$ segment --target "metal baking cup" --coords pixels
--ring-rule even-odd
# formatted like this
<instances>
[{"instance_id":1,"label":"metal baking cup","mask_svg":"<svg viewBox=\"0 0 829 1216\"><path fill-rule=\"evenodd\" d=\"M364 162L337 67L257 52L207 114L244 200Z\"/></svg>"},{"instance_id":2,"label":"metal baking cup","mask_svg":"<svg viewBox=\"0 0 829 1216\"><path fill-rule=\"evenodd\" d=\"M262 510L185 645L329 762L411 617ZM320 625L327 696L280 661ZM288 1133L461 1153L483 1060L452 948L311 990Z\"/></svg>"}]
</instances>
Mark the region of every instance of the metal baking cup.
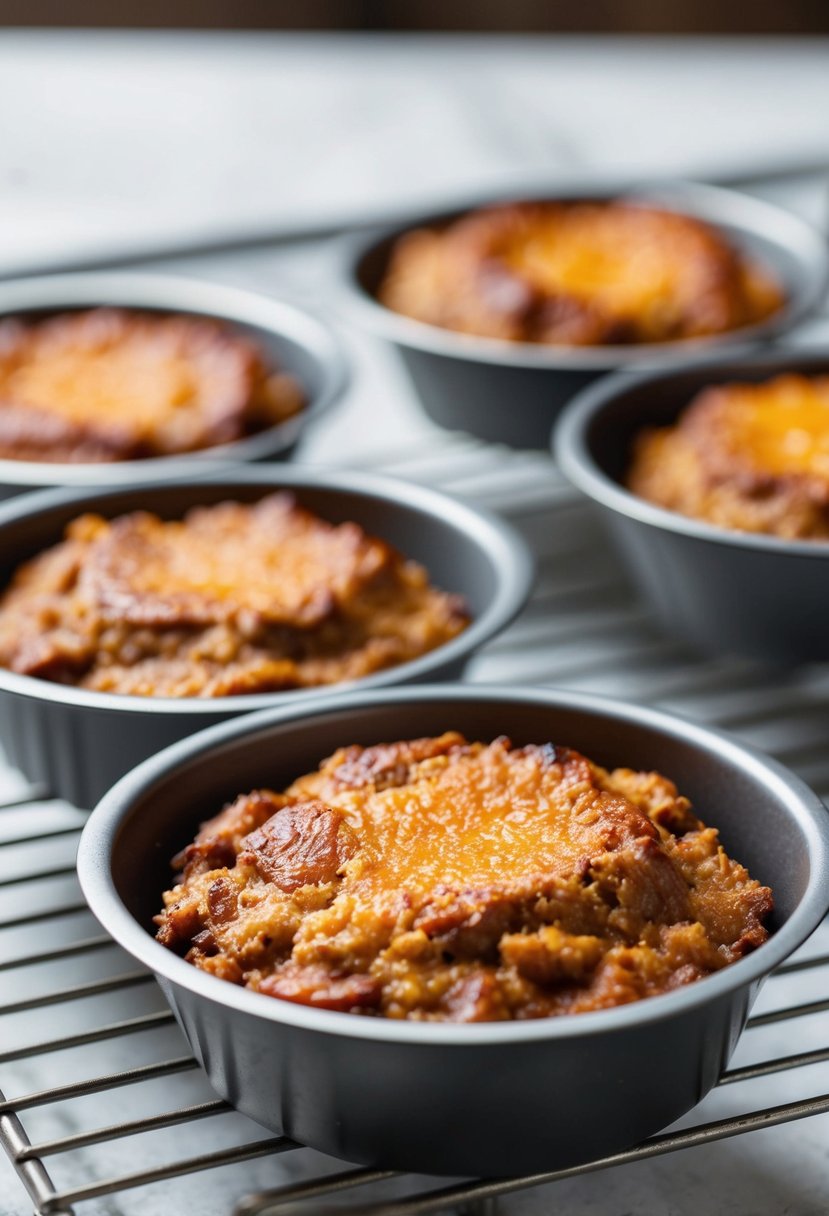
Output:
<instances>
[{"instance_id":1,"label":"metal baking cup","mask_svg":"<svg viewBox=\"0 0 829 1216\"><path fill-rule=\"evenodd\" d=\"M657 506L627 490L622 483L635 437L643 428L670 424L697 393L708 386L737 381L761 382L783 372L829 375L829 356L818 356L797 348L742 359L722 359L639 377L623 374L607 378L577 397L562 416L554 432L554 450L564 475L595 502L642 595L651 605L663 626L707 652L732 652L767 661L787 663L829 659L829 542L787 539L726 529Z\"/></svg>"},{"instance_id":2,"label":"metal baking cup","mask_svg":"<svg viewBox=\"0 0 829 1216\"><path fill-rule=\"evenodd\" d=\"M647 708L567 692L447 685L342 694L323 702L302 703L219 726L171 748L125 777L99 804L84 830L77 862L82 888L94 914L121 946L155 974L193 1050L219 1094L266 1127L346 1160L423 1173L503 1175L558 1169L624 1149L678 1118L701 1099L724 1071L761 983L817 926L829 906L829 817L817 797L795 775L719 733ZM705 822L720 829L725 848L775 893L772 935L758 950L715 974L666 994L604 1011L517 1022L468 1024L422 1023L316 1010L249 991L193 967L154 940L152 918L170 881L169 859L226 800L256 787L283 788L341 746L436 735L451 728L483 741L505 733L517 744L552 742L577 748L602 765L661 770L689 797Z\"/></svg>"},{"instance_id":3,"label":"metal baking cup","mask_svg":"<svg viewBox=\"0 0 829 1216\"><path fill-rule=\"evenodd\" d=\"M149 480L171 480L226 463L288 459L307 427L314 424L342 394L348 382L348 365L341 346L328 326L302 308L264 296L199 280L146 274L109 272L41 277L0 283L0 320L16 317L24 320L99 307L110 307L166 314L190 315L215 320L253 340L267 363L296 377L306 396L305 408L293 417L241 440L193 452L143 460L85 463L36 462L0 459L0 499L31 490L52 487L119 487Z\"/></svg>"},{"instance_id":4,"label":"metal baking cup","mask_svg":"<svg viewBox=\"0 0 829 1216\"><path fill-rule=\"evenodd\" d=\"M441 213L414 215L407 223L348 243L341 274L344 314L394 346L404 362L427 415L442 426L521 448L546 448L553 421L571 396L610 370L664 367L727 350L745 353L763 341L787 331L816 308L825 292L829 270L829 249L819 234L789 212L735 191L679 181L623 187L618 183L567 190L551 189L525 192L522 199L623 199L641 201L702 219L718 228L738 247L777 273L787 292L787 304L764 322L708 338L646 345L570 347L503 341L458 333L414 320L383 306L376 297L395 242L410 229L443 224L470 210L498 201L491 196L470 198L466 206Z\"/></svg>"}]
</instances>

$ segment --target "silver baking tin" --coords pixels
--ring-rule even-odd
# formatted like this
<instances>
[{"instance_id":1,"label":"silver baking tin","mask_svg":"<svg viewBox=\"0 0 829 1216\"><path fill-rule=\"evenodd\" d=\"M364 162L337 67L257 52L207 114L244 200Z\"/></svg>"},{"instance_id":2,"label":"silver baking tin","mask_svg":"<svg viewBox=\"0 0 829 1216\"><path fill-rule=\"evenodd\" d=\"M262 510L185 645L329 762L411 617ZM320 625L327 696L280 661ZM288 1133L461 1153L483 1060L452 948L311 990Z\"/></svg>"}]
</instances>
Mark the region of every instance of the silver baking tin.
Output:
<instances>
[{"instance_id":1,"label":"silver baking tin","mask_svg":"<svg viewBox=\"0 0 829 1216\"><path fill-rule=\"evenodd\" d=\"M307 427L314 424L342 394L348 382L348 364L340 343L326 323L295 305L250 292L199 280L151 274L108 272L48 276L0 283L0 320L18 316L22 320L103 306L205 317L223 322L252 339L272 365L295 376L306 392L307 406L297 415L247 438L192 453L143 460L91 463L32 462L0 459L0 499L35 489L50 487L96 487L119 486L138 481L176 479L198 469L222 464L288 459Z\"/></svg>"},{"instance_id":2,"label":"silver baking tin","mask_svg":"<svg viewBox=\"0 0 829 1216\"><path fill-rule=\"evenodd\" d=\"M110 517L138 509L177 519L190 507L227 500L254 501L277 489L290 489L300 503L335 523L353 520L425 566L436 586L463 595L472 613L472 624L453 640L414 660L376 673L347 685L355 689L459 677L472 654L508 624L526 602L533 580L534 562L523 540L510 526L489 514L443 494L401 481L360 473L311 472L297 467L260 465L161 484L138 484L125 489L88 492L48 491L14 500L0 507L0 584L4 585L17 565L59 541L68 522L89 510ZM81 807L91 807L115 781L136 764L171 743L216 722L267 707L294 706L337 693L345 686L216 698L160 698L100 693L0 670L0 741L10 762L34 782Z\"/></svg>"},{"instance_id":3,"label":"silver baking tin","mask_svg":"<svg viewBox=\"0 0 829 1216\"><path fill-rule=\"evenodd\" d=\"M120 945L155 974L194 1051L218 1093L264 1126L349 1161L427 1173L509 1175L557 1169L624 1149L668 1124L695 1105L715 1083L729 1060L761 983L818 925L829 905L829 818L817 797L790 771L722 734L648 708L570 692L479 686L439 685L338 695L323 702L301 703L213 728L157 755L124 778L100 803L86 825L77 862L81 886L95 916ZM240 792L261 786L281 788L339 747L437 734L453 728L485 741L505 732L516 745L551 741L579 749L601 764L660 770L674 779L707 823L720 827L725 848L774 890L773 936L758 950L714 975L664 995L605 1011L520 1022L465 1025L400 1021L315 1010L257 994L200 971L154 941L152 919L170 882L169 858L193 837L197 825Z\"/></svg>"},{"instance_id":4,"label":"silver baking tin","mask_svg":"<svg viewBox=\"0 0 829 1216\"><path fill-rule=\"evenodd\" d=\"M395 241L412 228L443 224L472 209L508 198L471 197L463 207L437 213L413 215L406 223L346 243L339 280L343 314L394 346L403 360L427 415L440 425L518 447L546 448L552 422L569 399L597 377L611 370L661 367L727 350L744 352L786 331L813 312L824 296L829 274L829 249L819 234L790 212L736 191L693 183L673 181L634 186L617 183L562 189L553 187L522 192L522 199L593 199L626 198L655 204L704 219L724 231L736 245L761 260L780 277L788 293L787 305L763 323L710 338L646 345L570 347L511 342L461 334L410 319L383 306L375 297Z\"/></svg>"},{"instance_id":5,"label":"silver baking tin","mask_svg":"<svg viewBox=\"0 0 829 1216\"><path fill-rule=\"evenodd\" d=\"M659 507L627 491L621 483L629 461L633 439L645 427L671 424L696 393L708 386L735 381L759 382L786 371L829 376L829 354L777 348L774 352L736 359L724 358L651 375L608 377L580 394L560 418L553 436L554 453L566 477L595 502L643 597L651 604L662 625L708 653L729 652L786 664L829 659L829 542L792 540L725 529Z\"/></svg>"}]
</instances>

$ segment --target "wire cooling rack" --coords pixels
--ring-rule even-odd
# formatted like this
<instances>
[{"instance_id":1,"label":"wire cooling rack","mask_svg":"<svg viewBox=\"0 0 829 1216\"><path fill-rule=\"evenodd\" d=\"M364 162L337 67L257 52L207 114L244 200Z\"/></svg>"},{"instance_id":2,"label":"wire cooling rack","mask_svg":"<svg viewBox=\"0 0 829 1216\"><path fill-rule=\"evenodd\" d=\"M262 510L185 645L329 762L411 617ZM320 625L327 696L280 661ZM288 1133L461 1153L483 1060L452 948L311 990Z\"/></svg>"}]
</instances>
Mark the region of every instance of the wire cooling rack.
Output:
<instances>
[{"instance_id":1,"label":"wire cooling rack","mask_svg":"<svg viewBox=\"0 0 829 1216\"><path fill-rule=\"evenodd\" d=\"M83 904L72 866L83 813L28 789L7 769L0 777L0 977L0 1139L37 1214L161 1212L183 1201L195 1213L275 1214L330 1211L395 1216L435 1212L546 1212L566 1194L567 1211L594 1174L829 1113L829 930L825 927L767 983L734 1062L715 1092L682 1123L626 1152L569 1170L507 1181L475 1182L414 1178L336 1163L256 1126L211 1093L154 983L102 933ZM829 670L817 668L785 673L743 661L701 659L659 632L633 597L587 504L576 497L544 455L511 453L461 436L428 437L377 460L388 471L467 496L507 515L531 542L540 562L538 586L523 616L475 660L468 678L488 682L516 680L603 691L666 707L728 729L774 754L801 773L823 797L829 792ZM201 1171L212 1171L195 1206L185 1186ZM805 1193L796 1214L825 1210ZM8 1212L24 1212L22 1190ZM641 1185L658 1187L660 1175L651 1173Z\"/></svg>"}]
</instances>

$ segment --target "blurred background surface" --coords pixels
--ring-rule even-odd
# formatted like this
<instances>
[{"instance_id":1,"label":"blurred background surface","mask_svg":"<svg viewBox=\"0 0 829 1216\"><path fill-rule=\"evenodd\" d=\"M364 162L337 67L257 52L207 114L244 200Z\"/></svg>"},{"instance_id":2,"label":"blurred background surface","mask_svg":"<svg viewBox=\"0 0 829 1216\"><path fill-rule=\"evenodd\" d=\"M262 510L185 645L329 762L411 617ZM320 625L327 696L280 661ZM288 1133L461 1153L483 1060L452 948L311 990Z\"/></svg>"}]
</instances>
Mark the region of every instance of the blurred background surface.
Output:
<instances>
[{"instance_id":1,"label":"blurred background surface","mask_svg":"<svg viewBox=\"0 0 829 1216\"><path fill-rule=\"evenodd\" d=\"M331 33L6 30L0 32L0 274L62 266L110 252L131 253L257 233L280 233L368 220L473 190L514 189L540 179L552 185L610 174L625 178L677 175L722 180L798 166L821 167L829 155L829 43L816 39L410 35ZM815 220L824 221L826 190L808 196Z\"/></svg>"},{"instance_id":2,"label":"blurred background surface","mask_svg":"<svg viewBox=\"0 0 829 1216\"><path fill-rule=\"evenodd\" d=\"M724 33L777 32L803 33L829 30L829 7L824 0L755 0L751 5L739 0L585 0L451 0L307 0L295 4L288 0L73 0L70 6L63 0L1 0L0 25L29 25L295 29L487 31Z\"/></svg>"}]
</instances>

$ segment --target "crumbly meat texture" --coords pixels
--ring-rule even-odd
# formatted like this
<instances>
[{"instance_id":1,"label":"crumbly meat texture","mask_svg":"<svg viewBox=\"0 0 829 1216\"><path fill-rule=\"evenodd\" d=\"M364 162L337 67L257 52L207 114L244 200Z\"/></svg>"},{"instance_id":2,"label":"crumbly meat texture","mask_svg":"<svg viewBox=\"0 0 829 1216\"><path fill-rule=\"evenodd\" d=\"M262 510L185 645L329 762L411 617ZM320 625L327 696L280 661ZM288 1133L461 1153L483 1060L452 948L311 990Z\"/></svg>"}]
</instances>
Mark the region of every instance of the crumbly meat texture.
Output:
<instances>
[{"instance_id":1,"label":"crumbly meat texture","mask_svg":"<svg viewBox=\"0 0 829 1216\"><path fill-rule=\"evenodd\" d=\"M539 202L508 204L470 213L442 228L414 230L397 240L378 297L389 308L427 323L465 333L511 341L573 346L655 343L712 336L759 322L783 306L782 288L765 269L742 254L717 229L692 217L622 201L603 202Z\"/></svg>"},{"instance_id":2,"label":"crumbly meat texture","mask_svg":"<svg viewBox=\"0 0 829 1216\"><path fill-rule=\"evenodd\" d=\"M705 389L687 406L674 426L646 430L636 439L627 483L633 492L661 506L723 527L793 539L829 540L829 378L786 374L762 383L732 383Z\"/></svg>"},{"instance_id":3,"label":"crumbly meat texture","mask_svg":"<svg viewBox=\"0 0 829 1216\"><path fill-rule=\"evenodd\" d=\"M466 627L470 619L460 598L431 587L427 572L352 522L334 525L299 507L290 495L277 492L252 505L228 502L192 510L180 521L165 521L142 511L109 521L91 514L69 525L63 542L20 567L0 602L0 664L17 672L102 692L155 696L222 696L323 685L353 679L412 659L448 641Z\"/></svg>"},{"instance_id":4,"label":"crumbly meat texture","mask_svg":"<svg viewBox=\"0 0 829 1216\"><path fill-rule=\"evenodd\" d=\"M687 984L724 967L767 940L764 919L772 908L772 895L722 850L716 830L701 823L671 781L657 773L602 769L577 752L548 744L514 748L505 737L484 745L450 731L437 738L342 749L282 793L260 790L243 795L202 827L194 841L172 860L180 874L156 920L160 941L206 972L273 997L317 1008L403 1019L469 1022L547 1017L621 1005Z\"/></svg>"},{"instance_id":5,"label":"crumbly meat texture","mask_svg":"<svg viewBox=\"0 0 829 1216\"><path fill-rule=\"evenodd\" d=\"M28 323L13 319L0 322L0 458L62 463L122 461L185 453L234 441L285 420L303 408L304 395L294 377L267 367L256 345L241 334L211 319L103 308L84 312L67 313Z\"/></svg>"}]
</instances>

